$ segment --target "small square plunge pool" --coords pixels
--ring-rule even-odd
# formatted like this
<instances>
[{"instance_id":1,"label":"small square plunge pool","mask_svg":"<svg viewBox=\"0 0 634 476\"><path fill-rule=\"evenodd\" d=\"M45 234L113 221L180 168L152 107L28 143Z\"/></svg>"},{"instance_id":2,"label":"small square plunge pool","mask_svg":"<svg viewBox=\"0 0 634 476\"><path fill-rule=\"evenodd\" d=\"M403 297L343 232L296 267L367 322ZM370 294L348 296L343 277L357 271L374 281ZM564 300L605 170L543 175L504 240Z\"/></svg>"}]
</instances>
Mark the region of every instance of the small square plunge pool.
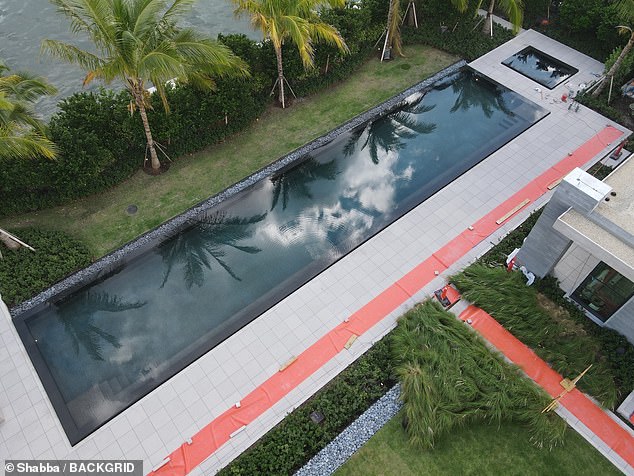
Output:
<instances>
[{"instance_id":1,"label":"small square plunge pool","mask_svg":"<svg viewBox=\"0 0 634 476\"><path fill-rule=\"evenodd\" d=\"M528 46L505 60L501 63L551 90L552 89L578 72L579 70L549 55L538 50L531 46Z\"/></svg>"}]
</instances>

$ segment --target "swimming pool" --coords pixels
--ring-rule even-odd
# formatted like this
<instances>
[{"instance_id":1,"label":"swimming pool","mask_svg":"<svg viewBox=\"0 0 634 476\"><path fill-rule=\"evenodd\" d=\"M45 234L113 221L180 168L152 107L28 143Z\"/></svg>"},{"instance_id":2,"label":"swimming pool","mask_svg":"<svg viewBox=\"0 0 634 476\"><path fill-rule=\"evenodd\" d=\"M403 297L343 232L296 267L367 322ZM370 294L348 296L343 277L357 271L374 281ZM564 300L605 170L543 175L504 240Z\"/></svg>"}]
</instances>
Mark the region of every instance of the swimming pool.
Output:
<instances>
[{"instance_id":1,"label":"swimming pool","mask_svg":"<svg viewBox=\"0 0 634 476\"><path fill-rule=\"evenodd\" d=\"M550 89L552 89L578 72L577 69L531 46L528 46L505 60L501 63L506 66Z\"/></svg>"},{"instance_id":2,"label":"swimming pool","mask_svg":"<svg viewBox=\"0 0 634 476\"><path fill-rule=\"evenodd\" d=\"M214 206L189 215L163 239L148 239L142 250L117 259L106 273L94 275L89 283L67 290L45 303L14 316L14 322L72 445L146 394L326 268L548 114L546 110L466 67L412 94L396 108L344 132L265 179L257 181Z\"/></svg>"}]
</instances>

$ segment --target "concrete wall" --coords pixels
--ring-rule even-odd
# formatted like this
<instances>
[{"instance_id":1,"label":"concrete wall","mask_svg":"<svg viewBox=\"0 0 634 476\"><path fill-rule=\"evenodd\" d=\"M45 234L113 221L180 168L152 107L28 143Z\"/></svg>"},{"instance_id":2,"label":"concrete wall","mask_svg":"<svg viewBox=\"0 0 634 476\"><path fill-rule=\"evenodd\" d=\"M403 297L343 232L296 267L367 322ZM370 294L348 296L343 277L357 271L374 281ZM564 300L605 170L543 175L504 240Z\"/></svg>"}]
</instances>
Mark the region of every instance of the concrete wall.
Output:
<instances>
[{"instance_id":1,"label":"concrete wall","mask_svg":"<svg viewBox=\"0 0 634 476\"><path fill-rule=\"evenodd\" d=\"M605 326L615 330L623 335L634 345L634 297L633 297L605 322Z\"/></svg>"},{"instance_id":2,"label":"concrete wall","mask_svg":"<svg viewBox=\"0 0 634 476\"><path fill-rule=\"evenodd\" d=\"M583 248L575 243L573 243L554 269L552 274L559 280L561 289L570 295L581 283L593 269L597 266L600 261L597 257L593 255Z\"/></svg>"},{"instance_id":3,"label":"concrete wall","mask_svg":"<svg viewBox=\"0 0 634 476\"><path fill-rule=\"evenodd\" d=\"M572 208L585 216L591 213L602 199L611 192L611 187L576 167L559 184L535 225L529 234L517 255L517 261L525 266L538 277L543 277L551 273L557 263L563 256L573 241L552 227L556 221L565 211Z\"/></svg>"}]
</instances>

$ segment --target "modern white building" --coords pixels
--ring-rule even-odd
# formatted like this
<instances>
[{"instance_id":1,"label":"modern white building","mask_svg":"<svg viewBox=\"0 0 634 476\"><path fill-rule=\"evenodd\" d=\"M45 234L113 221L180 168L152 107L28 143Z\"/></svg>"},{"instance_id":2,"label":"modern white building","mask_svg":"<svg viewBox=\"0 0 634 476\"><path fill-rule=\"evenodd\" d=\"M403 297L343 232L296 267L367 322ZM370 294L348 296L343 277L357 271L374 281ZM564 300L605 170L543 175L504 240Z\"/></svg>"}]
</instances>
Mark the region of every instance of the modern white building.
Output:
<instances>
[{"instance_id":1,"label":"modern white building","mask_svg":"<svg viewBox=\"0 0 634 476\"><path fill-rule=\"evenodd\" d=\"M600 325L614 329L634 343L634 158L630 157L617 168L602 182L578 168L563 179L518 254L517 259L537 276L554 275L567 295L584 309L588 317Z\"/></svg>"}]
</instances>

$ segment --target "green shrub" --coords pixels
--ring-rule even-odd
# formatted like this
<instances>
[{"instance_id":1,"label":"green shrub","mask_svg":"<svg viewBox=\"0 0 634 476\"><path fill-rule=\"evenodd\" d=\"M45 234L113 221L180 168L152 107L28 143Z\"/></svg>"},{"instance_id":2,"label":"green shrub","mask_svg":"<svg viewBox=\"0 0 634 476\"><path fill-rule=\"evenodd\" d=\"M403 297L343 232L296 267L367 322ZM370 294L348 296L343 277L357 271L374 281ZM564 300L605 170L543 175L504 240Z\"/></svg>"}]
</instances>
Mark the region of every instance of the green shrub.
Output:
<instances>
[{"instance_id":1,"label":"green shrub","mask_svg":"<svg viewBox=\"0 0 634 476\"><path fill-rule=\"evenodd\" d=\"M51 136L60 149L59 158L53 161L38 159L26 161L1 161L0 166L0 214L14 213L57 204L69 199L85 195L111 186L126 178L139 167L143 156L144 146L141 126L136 124L138 117L130 118L126 108L129 100L124 92L116 94L110 91L102 90L96 93L78 93L62 101L59 106L61 111L50 121Z\"/></svg>"},{"instance_id":2,"label":"green shrub","mask_svg":"<svg viewBox=\"0 0 634 476\"><path fill-rule=\"evenodd\" d=\"M4 161L0 164L0 215L22 212L59 204L68 200L104 190L115 185L128 177L142 166L145 154L145 137L139 117L128 113L129 96L126 91L114 92L102 89L101 91L78 93L60 102L60 112L50 120L50 130L53 139L60 149L58 160ZM261 114L268 100L260 77L256 76L249 81L219 78L215 92L201 92L185 84L167 92L171 113L166 114L158 100L154 100L154 109L149 111L148 115L154 138L162 145L169 156L175 158L223 140L230 134L243 129Z\"/></svg>"},{"instance_id":3,"label":"green shrub","mask_svg":"<svg viewBox=\"0 0 634 476\"><path fill-rule=\"evenodd\" d=\"M101 191L123 181L143 165L146 143L139 115L130 116L127 109L130 99L126 91L115 92L102 90L97 92L75 94L59 103L60 111L50 121L51 136L60 149L59 160L0 161L0 216L35 210L60 204L72 199ZM172 160L224 140L228 136L242 130L260 116L270 100L269 93L277 75L275 54L270 42L257 43L243 35L219 35L219 40L245 59L250 66L251 76L248 80L216 78L217 89L212 92L196 90L185 84L166 92L171 111L168 115L156 97L148 115L154 138ZM284 46L284 70L296 94L307 95L350 76L371 52L372 38L380 34L380 27L371 24L369 11L347 8L325 11L322 15L347 36L350 54L344 56L331 46L318 44L315 50L316 69L305 71L296 47L290 43Z\"/></svg>"},{"instance_id":4,"label":"green shrub","mask_svg":"<svg viewBox=\"0 0 634 476\"><path fill-rule=\"evenodd\" d=\"M274 475L291 474L305 463L351 423L375 401L387 392L396 383L392 378L388 338L384 338L376 344L322 389L289 415L244 453L217 474L224 475L243 475L248 476L261 474ZM320 424L313 423L309 416L312 411L321 411L325 416L325 420Z\"/></svg>"},{"instance_id":5,"label":"green shrub","mask_svg":"<svg viewBox=\"0 0 634 476\"><path fill-rule=\"evenodd\" d=\"M592 368L579 383L580 388L596 398L607 408L613 408L619 399L612 368L603 354L600 342L593 338L577 323L565 318L556 319L539 303L536 289L525 285L524 276L518 272L509 273L503 268L493 268L476 262L450 279L459 288L465 298L490 314L502 325L562 375L568 377L575 377L591 364Z\"/></svg>"},{"instance_id":6,"label":"green shrub","mask_svg":"<svg viewBox=\"0 0 634 476\"><path fill-rule=\"evenodd\" d=\"M570 31L574 33L591 34L595 33L602 19L602 13L605 6L604 0L565 0L559 10L559 19L562 25Z\"/></svg>"},{"instance_id":7,"label":"green shrub","mask_svg":"<svg viewBox=\"0 0 634 476\"><path fill-rule=\"evenodd\" d=\"M60 280L74 271L90 264L91 258L89 251L83 244L58 231L49 231L33 229L22 229L13 231L23 241L35 248L35 252L22 247L17 250L9 250L3 247L1 251L3 256L0 260L0 293L4 301L11 307L29 298Z\"/></svg>"},{"instance_id":8,"label":"green shrub","mask_svg":"<svg viewBox=\"0 0 634 476\"><path fill-rule=\"evenodd\" d=\"M566 424L556 416L540 412L551 400L546 393L524 376L518 368L505 362L501 355L491 351L478 335L434 302L428 301L417 306L399 319L398 327L391 334L393 360L401 386L401 397L404 403L404 423L412 444L426 449L432 448L437 440L447 435L455 427L481 421L497 424L511 420L527 423L531 442L540 447L553 447L562 443Z\"/></svg>"},{"instance_id":9,"label":"green shrub","mask_svg":"<svg viewBox=\"0 0 634 476\"><path fill-rule=\"evenodd\" d=\"M607 89L598 97L594 97L590 94L581 94L576 97L576 100L587 107L596 111L602 115L619 123L624 125L625 121L621 112L613 107L607 104L607 96L608 94ZM613 90L613 95L620 94L620 90L615 85L615 90Z\"/></svg>"},{"instance_id":10,"label":"green shrub","mask_svg":"<svg viewBox=\"0 0 634 476\"><path fill-rule=\"evenodd\" d=\"M454 24L446 23L448 30L443 33L438 23L432 20L421 23L419 28L404 27L402 31L403 40L405 44L418 43L423 43L460 56L469 61L473 60L513 38L512 32L494 23L494 37L482 34L480 26L476 27L474 19L462 15ZM455 30L452 28L456 25Z\"/></svg>"}]
</instances>

